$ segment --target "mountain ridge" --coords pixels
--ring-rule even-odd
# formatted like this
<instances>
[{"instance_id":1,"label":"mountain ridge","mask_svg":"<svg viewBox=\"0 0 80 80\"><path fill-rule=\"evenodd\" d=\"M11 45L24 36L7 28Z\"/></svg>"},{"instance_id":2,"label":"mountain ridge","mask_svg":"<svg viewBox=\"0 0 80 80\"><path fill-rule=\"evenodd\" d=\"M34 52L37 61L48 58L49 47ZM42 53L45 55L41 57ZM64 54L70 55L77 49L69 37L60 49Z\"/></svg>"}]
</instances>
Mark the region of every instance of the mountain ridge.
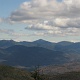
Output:
<instances>
[{"instance_id":1,"label":"mountain ridge","mask_svg":"<svg viewBox=\"0 0 80 80\"><path fill-rule=\"evenodd\" d=\"M9 64L16 65L29 66L42 65L47 65L52 64L56 63L54 64L64 63L65 60L64 53L60 51L53 51L45 48L39 47L28 47L20 45L16 45L5 49L6 52L11 54L6 58L4 58L8 61L4 62ZM62 60L59 60L60 59Z\"/></svg>"},{"instance_id":2,"label":"mountain ridge","mask_svg":"<svg viewBox=\"0 0 80 80\"><path fill-rule=\"evenodd\" d=\"M54 43L40 39L32 42L25 42L27 41L20 42L16 42L12 40L10 41L6 41L4 40L0 42L1 46L0 44L0 61L4 62L2 63L6 63L8 62L10 64L14 63L14 65L17 65L26 66L28 65L24 65L28 63L29 64L28 66L36 65L40 64L43 65L58 64L75 61L80 61L80 43L78 42L79 43L74 43L66 41L58 42L59 43ZM19 65L18 63L19 61ZM20 60L21 59L23 60Z\"/></svg>"}]
</instances>

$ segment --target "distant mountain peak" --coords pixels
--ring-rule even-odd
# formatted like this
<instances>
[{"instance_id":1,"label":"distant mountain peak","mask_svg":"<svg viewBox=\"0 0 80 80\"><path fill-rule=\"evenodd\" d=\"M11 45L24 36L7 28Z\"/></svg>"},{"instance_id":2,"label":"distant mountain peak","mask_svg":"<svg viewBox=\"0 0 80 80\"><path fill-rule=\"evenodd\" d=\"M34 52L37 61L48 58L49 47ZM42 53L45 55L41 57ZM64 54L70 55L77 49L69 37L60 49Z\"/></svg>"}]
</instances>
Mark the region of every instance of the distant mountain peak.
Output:
<instances>
[{"instance_id":1,"label":"distant mountain peak","mask_svg":"<svg viewBox=\"0 0 80 80\"><path fill-rule=\"evenodd\" d=\"M72 43L74 42L66 41L62 41L60 42L57 43Z\"/></svg>"},{"instance_id":2,"label":"distant mountain peak","mask_svg":"<svg viewBox=\"0 0 80 80\"><path fill-rule=\"evenodd\" d=\"M44 39L39 39L33 42L48 42L50 41L42 40Z\"/></svg>"},{"instance_id":3,"label":"distant mountain peak","mask_svg":"<svg viewBox=\"0 0 80 80\"><path fill-rule=\"evenodd\" d=\"M46 41L42 39L37 39L39 40L35 40L38 41Z\"/></svg>"},{"instance_id":4,"label":"distant mountain peak","mask_svg":"<svg viewBox=\"0 0 80 80\"><path fill-rule=\"evenodd\" d=\"M50 42L42 39L38 39L38 40L32 42L37 43L52 43Z\"/></svg>"},{"instance_id":5,"label":"distant mountain peak","mask_svg":"<svg viewBox=\"0 0 80 80\"><path fill-rule=\"evenodd\" d=\"M73 44L73 42L65 41L60 41L62 42L58 42L57 44L65 46Z\"/></svg>"}]
</instances>

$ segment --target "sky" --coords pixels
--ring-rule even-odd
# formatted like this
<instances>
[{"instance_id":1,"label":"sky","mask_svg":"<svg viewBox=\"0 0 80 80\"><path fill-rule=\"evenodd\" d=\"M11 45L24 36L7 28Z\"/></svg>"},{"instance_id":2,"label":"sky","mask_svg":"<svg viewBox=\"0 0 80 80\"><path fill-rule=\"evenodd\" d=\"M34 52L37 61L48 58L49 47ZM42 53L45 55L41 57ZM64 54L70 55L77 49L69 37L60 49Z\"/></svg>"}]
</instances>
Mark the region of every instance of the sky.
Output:
<instances>
[{"instance_id":1,"label":"sky","mask_svg":"<svg viewBox=\"0 0 80 80\"><path fill-rule=\"evenodd\" d=\"M53 42L66 41L80 42L80 1L78 0L0 0L0 40L7 40L24 41L33 41L35 40L42 39Z\"/></svg>"}]
</instances>

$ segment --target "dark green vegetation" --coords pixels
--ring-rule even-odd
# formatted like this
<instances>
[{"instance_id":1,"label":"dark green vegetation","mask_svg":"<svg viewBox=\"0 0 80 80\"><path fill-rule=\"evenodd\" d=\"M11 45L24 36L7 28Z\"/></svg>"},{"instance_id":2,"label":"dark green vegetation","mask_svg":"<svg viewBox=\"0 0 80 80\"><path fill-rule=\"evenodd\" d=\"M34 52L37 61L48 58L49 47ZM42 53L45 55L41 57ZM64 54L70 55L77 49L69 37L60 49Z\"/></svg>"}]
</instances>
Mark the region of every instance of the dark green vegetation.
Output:
<instances>
[{"instance_id":1,"label":"dark green vegetation","mask_svg":"<svg viewBox=\"0 0 80 80\"><path fill-rule=\"evenodd\" d=\"M34 80L31 76L31 74L29 72L16 68L10 66L6 66L0 65L0 80Z\"/></svg>"},{"instance_id":2,"label":"dark green vegetation","mask_svg":"<svg viewBox=\"0 0 80 80\"><path fill-rule=\"evenodd\" d=\"M49 74L44 75L46 74L39 74L38 69L35 70L37 71L31 72L31 73L20 69L9 66L0 65L0 80L80 80L80 72L71 72L62 74L52 75L54 74L49 75L51 74L47 75Z\"/></svg>"},{"instance_id":3,"label":"dark green vegetation","mask_svg":"<svg viewBox=\"0 0 80 80\"><path fill-rule=\"evenodd\" d=\"M71 72L62 74L52 75L45 75L43 76L43 80L80 80L80 72ZM44 78L44 76L45 76L45 77Z\"/></svg>"}]
</instances>

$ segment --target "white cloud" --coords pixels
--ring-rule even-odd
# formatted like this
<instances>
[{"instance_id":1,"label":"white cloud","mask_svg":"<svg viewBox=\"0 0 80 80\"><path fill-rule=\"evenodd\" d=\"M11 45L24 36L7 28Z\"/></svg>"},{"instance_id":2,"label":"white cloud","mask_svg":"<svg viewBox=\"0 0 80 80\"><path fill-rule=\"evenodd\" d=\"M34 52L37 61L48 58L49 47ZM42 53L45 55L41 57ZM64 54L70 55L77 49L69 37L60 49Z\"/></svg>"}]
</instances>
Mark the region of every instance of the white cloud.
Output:
<instances>
[{"instance_id":1,"label":"white cloud","mask_svg":"<svg viewBox=\"0 0 80 80\"><path fill-rule=\"evenodd\" d=\"M56 18L54 21L55 25L58 26L64 27L68 25L67 24L69 20L69 18L65 19L67 18Z\"/></svg>"},{"instance_id":2,"label":"white cloud","mask_svg":"<svg viewBox=\"0 0 80 80\"><path fill-rule=\"evenodd\" d=\"M39 35L46 35L46 34L49 35L47 34L51 35L66 36L66 35L70 36L74 35L73 36L79 35L80 34L79 30L80 32L80 1L78 0L62 0L62 2L58 2L57 0L42 0L44 1L38 0L32 0L28 2L27 1L22 3L20 6L20 8L12 12L10 16L8 17L8 21L11 23L18 23L16 22L20 23L18 22L22 23L20 22L25 23L27 23L28 26L24 29L33 30L35 30L35 32L38 31L40 32ZM36 33L37 35L39 34L37 33ZM1 23L1 19L0 21ZM22 33L21 35L23 35ZM42 34L41 33L42 31Z\"/></svg>"},{"instance_id":3,"label":"white cloud","mask_svg":"<svg viewBox=\"0 0 80 80\"><path fill-rule=\"evenodd\" d=\"M61 27L71 27L80 28L80 18L56 18L54 21L55 25Z\"/></svg>"},{"instance_id":4,"label":"white cloud","mask_svg":"<svg viewBox=\"0 0 80 80\"><path fill-rule=\"evenodd\" d=\"M45 33L43 32L36 32L32 35L35 36L45 36Z\"/></svg>"},{"instance_id":5,"label":"white cloud","mask_svg":"<svg viewBox=\"0 0 80 80\"><path fill-rule=\"evenodd\" d=\"M32 24L26 27L25 29L29 29L36 30L49 30L53 29L53 27L48 25L45 24L47 23L41 24L43 23L39 23L35 24Z\"/></svg>"},{"instance_id":6,"label":"white cloud","mask_svg":"<svg viewBox=\"0 0 80 80\"><path fill-rule=\"evenodd\" d=\"M33 0L30 2L25 2L20 5L20 9L17 10L13 12L12 13L9 18L10 21L13 22L27 22L25 23L31 22L31 24L33 20L34 22L37 21L39 22L40 21L48 19L49 21L49 19L53 19L54 18L54 14L58 11L59 11L62 6L62 3L60 3L55 0L42 0L44 1L38 0Z\"/></svg>"}]
</instances>

